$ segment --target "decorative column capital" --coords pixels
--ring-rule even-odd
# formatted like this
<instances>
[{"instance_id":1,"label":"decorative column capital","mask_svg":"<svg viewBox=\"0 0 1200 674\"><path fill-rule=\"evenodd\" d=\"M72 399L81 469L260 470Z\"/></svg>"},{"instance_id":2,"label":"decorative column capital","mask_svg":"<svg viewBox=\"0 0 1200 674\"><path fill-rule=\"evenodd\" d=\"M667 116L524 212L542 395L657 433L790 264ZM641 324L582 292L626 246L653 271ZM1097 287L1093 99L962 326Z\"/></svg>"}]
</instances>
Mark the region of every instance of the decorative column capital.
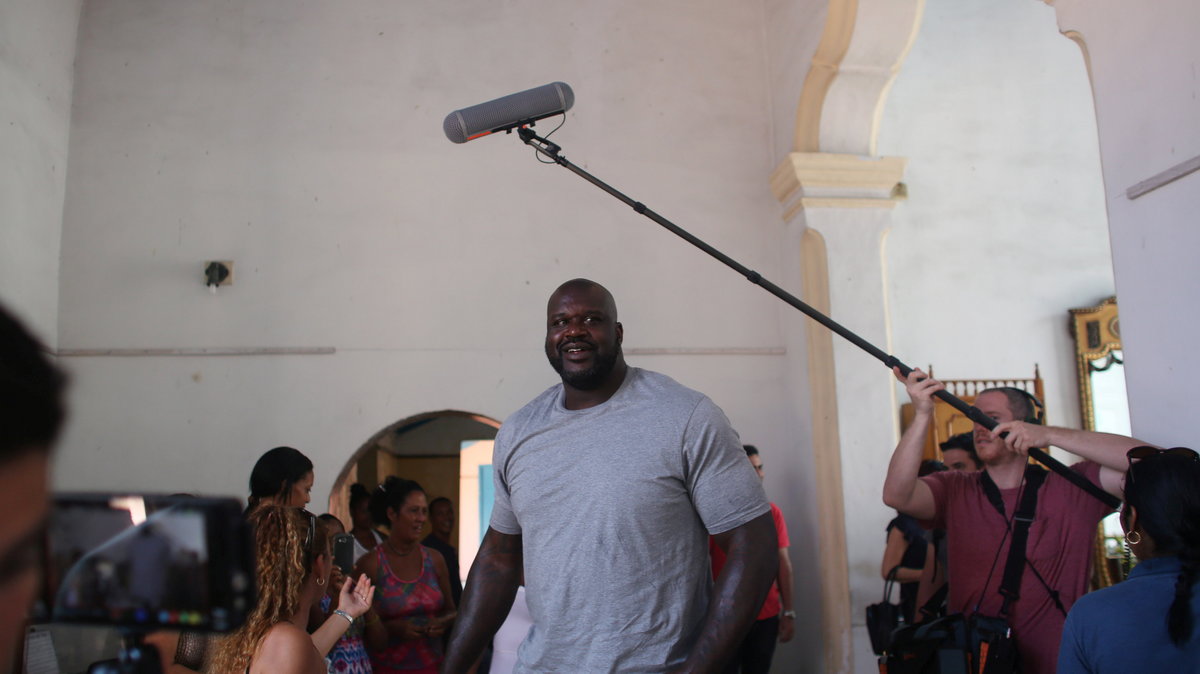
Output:
<instances>
[{"instance_id":1,"label":"decorative column capital","mask_svg":"<svg viewBox=\"0 0 1200 674\"><path fill-rule=\"evenodd\" d=\"M773 194L785 206L784 221L789 220L802 208L893 208L896 202L907 197L905 185L901 182L907 161L900 157L873 158L854 155L826 153L798 153L790 153L772 174L770 184Z\"/></svg>"}]
</instances>

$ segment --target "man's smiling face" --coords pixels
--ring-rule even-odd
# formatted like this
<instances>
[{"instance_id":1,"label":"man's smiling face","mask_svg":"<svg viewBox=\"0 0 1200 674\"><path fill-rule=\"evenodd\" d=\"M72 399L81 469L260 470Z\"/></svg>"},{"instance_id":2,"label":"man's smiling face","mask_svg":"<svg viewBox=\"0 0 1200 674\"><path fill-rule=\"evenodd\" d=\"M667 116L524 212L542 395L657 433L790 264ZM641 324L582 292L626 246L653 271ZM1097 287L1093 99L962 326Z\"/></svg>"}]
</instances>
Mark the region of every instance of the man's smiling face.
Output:
<instances>
[{"instance_id":1,"label":"man's smiling face","mask_svg":"<svg viewBox=\"0 0 1200 674\"><path fill-rule=\"evenodd\" d=\"M566 385L579 390L590 390L600 386L607 381L620 357L623 328L616 320L616 310L611 295L600 286L581 283L567 283L553 294L548 302L545 352L550 363Z\"/></svg>"}]
</instances>

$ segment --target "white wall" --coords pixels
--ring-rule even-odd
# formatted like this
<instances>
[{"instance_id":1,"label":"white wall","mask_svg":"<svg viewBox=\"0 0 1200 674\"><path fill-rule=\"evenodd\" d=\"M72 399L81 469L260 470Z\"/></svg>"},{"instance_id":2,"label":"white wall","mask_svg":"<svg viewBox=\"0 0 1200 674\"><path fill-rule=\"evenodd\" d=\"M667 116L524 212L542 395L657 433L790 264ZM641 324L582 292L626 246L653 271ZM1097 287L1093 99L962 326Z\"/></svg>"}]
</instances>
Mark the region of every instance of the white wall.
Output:
<instances>
[{"instance_id":1,"label":"white wall","mask_svg":"<svg viewBox=\"0 0 1200 674\"><path fill-rule=\"evenodd\" d=\"M1194 37L1200 22L1200 5L1190 0L1169 0L1136 7L1114 1L1084 2L1060 0L1055 5L1061 30L1080 32L1090 55L1126 364L1126 377L1134 435L1153 443L1198 447L1200 438L1192 422L1195 383L1200 373L1194 354L1195 335L1200 331L1200 316L1193 310L1200 285L1200 269L1194 260L1200 245L1196 214L1200 209L1200 174L1192 174L1132 201L1126 195L1127 188L1200 155L1200 79L1200 45Z\"/></svg>"},{"instance_id":2,"label":"white wall","mask_svg":"<svg viewBox=\"0 0 1200 674\"><path fill-rule=\"evenodd\" d=\"M545 300L560 281L583 275L606 284L617 298L628 348L788 350L787 355L630 355L630 363L661 370L711 395L773 464L766 486L791 524L800 597L816 598L815 525L807 479L811 457L804 410L796 408L785 364L805 355L782 330L776 300L568 172L538 163L513 137L494 137L455 147L442 136L441 119L450 110L558 79L573 85L578 100L556 139L568 157L770 278L781 266L779 213L767 184L773 161L761 7L717 2L508 3L368 2L347 6L287 0L167 3L114 0L87 4L83 16L63 236L60 346L64 349L331 346L334 356L66 358L75 378L72 419L59 456L57 483L61 488L138 489L244 494L247 472L261 451L281 443L297 446L317 464L314 500L322 500L343 463L367 438L396 420L431 410L457 409L502 419L555 380L541 353ZM800 604L802 636L780 652L780 666L791 672L818 652L816 613L804 610ZM235 259L235 285L211 296L201 284L201 261Z\"/></svg>"},{"instance_id":3,"label":"white wall","mask_svg":"<svg viewBox=\"0 0 1200 674\"><path fill-rule=\"evenodd\" d=\"M912 367L932 365L942 378L1029 377L1038 363L1045 381L1048 418L1052 424L1078 427L1080 419L1073 344L1068 328L1068 308L1090 306L1114 292L1095 120L1085 63L1076 46L1057 32L1052 8L1037 2L997 3L984 0L927 3L919 35L888 99L880 131L879 153L908 157L908 201L897 208L887 252L894 352Z\"/></svg>"},{"instance_id":4,"label":"white wall","mask_svg":"<svg viewBox=\"0 0 1200 674\"><path fill-rule=\"evenodd\" d=\"M264 359L269 369L411 354L459 354L496 357L495 374L460 364L440 380L409 386L403 370L380 369L379 386L429 402L420 408L456 407L434 399L520 377L501 358L538 351L545 297L561 279L588 274L608 284L621 302L629 346L772 347L781 342L770 299L737 282L737 277L564 170L541 165L511 136L453 146L440 134L441 117L451 109L557 78L574 84L579 104L558 136L567 155L723 247L768 270L778 263L771 242L777 216L767 188L766 130L758 14L713 4L709 12L681 14L668 8L608 7L579 12L536 6L545 41L528 39L532 6L448 8L429 2L424 13L382 1L355 16L323 3L258 2L248 8L204 1L147 7L132 1L88 4L82 38L63 249L61 344L65 348L275 346L334 346L339 355ZM219 361L76 360L78 368L111 368L106 376L190 363L189 373ZM214 296L201 286L201 261L214 258L236 260L236 284ZM497 408L478 411L503 416L532 388ZM739 134L713 132L718 123L739 129ZM232 371L248 369L248 360L232 359ZM271 404L245 390L258 409ZM153 405L175 408L173 400L151 399ZM334 385L336 397L355 393ZM538 386L552 374L538 370Z\"/></svg>"},{"instance_id":5,"label":"white wall","mask_svg":"<svg viewBox=\"0 0 1200 674\"><path fill-rule=\"evenodd\" d=\"M20 0L0 3L0 153L0 274L0 301L20 315L51 349L57 342L59 255L64 189L67 172L67 157L76 36L82 0L48 1Z\"/></svg>"}]
</instances>

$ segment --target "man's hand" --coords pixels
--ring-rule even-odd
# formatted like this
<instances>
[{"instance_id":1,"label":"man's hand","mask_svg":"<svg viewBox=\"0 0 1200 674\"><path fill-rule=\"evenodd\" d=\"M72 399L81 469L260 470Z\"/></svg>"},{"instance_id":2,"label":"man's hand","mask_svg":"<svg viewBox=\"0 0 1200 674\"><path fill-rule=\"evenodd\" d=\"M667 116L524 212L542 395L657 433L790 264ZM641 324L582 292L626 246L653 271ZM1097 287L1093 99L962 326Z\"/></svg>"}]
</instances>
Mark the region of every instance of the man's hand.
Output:
<instances>
[{"instance_id":1,"label":"man's hand","mask_svg":"<svg viewBox=\"0 0 1200 674\"><path fill-rule=\"evenodd\" d=\"M897 379L905 384L907 392L914 405L915 412L928 414L932 411L934 404L933 396L936 392L946 389L943 383L929 376L918 368L911 371L907 378L902 375L898 367L893 367L893 373Z\"/></svg>"},{"instance_id":2,"label":"man's hand","mask_svg":"<svg viewBox=\"0 0 1200 674\"><path fill-rule=\"evenodd\" d=\"M778 640L781 643L787 643L794 637L795 623L794 617L780 614Z\"/></svg>"},{"instance_id":3,"label":"man's hand","mask_svg":"<svg viewBox=\"0 0 1200 674\"><path fill-rule=\"evenodd\" d=\"M714 536L714 541L726 554L726 562L716 581L700 636L687 660L677 672L720 672L733 655L737 647L754 621L778 572L778 539L771 512L767 512L731 530Z\"/></svg>"},{"instance_id":4,"label":"man's hand","mask_svg":"<svg viewBox=\"0 0 1200 674\"><path fill-rule=\"evenodd\" d=\"M1022 421L1012 421L999 424L990 432L993 439L999 439L1001 434L1008 433L1003 440L1004 444L1011 450L1022 456L1028 456L1030 448L1047 448L1051 443L1049 427L1037 424L1032 424Z\"/></svg>"},{"instance_id":5,"label":"man's hand","mask_svg":"<svg viewBox=\"0 0 1200 674\"><path fill-rule=\"evenodd\" d=\"M918 369L913 370L906 378L901 376L898 368L892 368L897 380L903 381L916 410L912 423L903 433L889 463L882 496L885 504L904 513L920 519L932 519L936 513L936 507L930 487L918 478L925 440L933 418L933 396L937 391L944 390L944 385Z\"/></svg>"},{"instance_id":6,"label":"man's hand","mask_svg":"<svg viewBox=\"0 0 1200 674\"><path fill-rule=\"evenodd\" d=\"M445 674L458 674L470 671L497 630L507 617L522 578L523 560L522 536L502 533L489 527L470 570L455 624L447 648L441 671Z\"/></svg>"}]
</instances>

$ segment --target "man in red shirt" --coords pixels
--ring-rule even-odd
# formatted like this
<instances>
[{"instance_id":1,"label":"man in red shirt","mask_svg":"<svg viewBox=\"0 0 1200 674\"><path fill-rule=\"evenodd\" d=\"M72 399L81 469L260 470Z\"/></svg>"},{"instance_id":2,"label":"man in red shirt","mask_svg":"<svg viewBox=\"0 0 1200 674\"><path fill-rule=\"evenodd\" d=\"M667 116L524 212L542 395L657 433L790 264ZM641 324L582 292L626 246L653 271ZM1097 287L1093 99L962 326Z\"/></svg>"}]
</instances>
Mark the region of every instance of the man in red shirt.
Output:
<instances>
[{"instance_id":1,"label":"man in red shirt","mask_svg":"<svg viewBox=\"0 0 1200 674\"><path fill-rule=\"evenodd\" d=\"M917 369L904 381L917 413L903 435L891 459L883 491L883 503L947 532L949 584L948 612L999 617L1004 600L999 591L1011 536L1005 535L1025 479L1029 447L1058 446L1086 459L1070 467L1109 493L1121 497L1127 450L1145 443L1123 436L1039 425L1031 395L1011 388L991 389L978 393L974 406L1000 423L991 432L976 424L974 431L975 449L985 468L977 473L949 471L918 478L917 472L933 411L932 395L945 386ZM1014 634L1022 671L1026 674L1053 674L1065 617L1075 600L1086 591L1091 550L1099 520L1110 511L1106 505L1058 475L1050 472L1039 490L1035 512L1026 545L1027 565L1021 577L1019 596L1005 617ZM983 486L987 480L996 484L1004 510L1003 516L988 498Z\"/></svg>"},{"instance_id":2,"label":"man in red shirt","mask_svg":"<svg viewBox=\"0 0 1200 674\"><path fill-rule=\"evenodd\" d=\"M726 672L735 674L740 670L744 674L765 674L769 672L776 641L786 643L794 637L795 612L792 605L793 574L788 552L789 542L785 520L780 509L772 502L770 506L778 540L779 568L776 581L772 586L755 622L739 647L734 658L726 668ZM714 579L718 576L725 562L725 555L710 537L710 552L712 559L712 571ZM752 445L742 445L760 480L764 478L764 467L757 448Z\"/></svg>"}]
</instances>

